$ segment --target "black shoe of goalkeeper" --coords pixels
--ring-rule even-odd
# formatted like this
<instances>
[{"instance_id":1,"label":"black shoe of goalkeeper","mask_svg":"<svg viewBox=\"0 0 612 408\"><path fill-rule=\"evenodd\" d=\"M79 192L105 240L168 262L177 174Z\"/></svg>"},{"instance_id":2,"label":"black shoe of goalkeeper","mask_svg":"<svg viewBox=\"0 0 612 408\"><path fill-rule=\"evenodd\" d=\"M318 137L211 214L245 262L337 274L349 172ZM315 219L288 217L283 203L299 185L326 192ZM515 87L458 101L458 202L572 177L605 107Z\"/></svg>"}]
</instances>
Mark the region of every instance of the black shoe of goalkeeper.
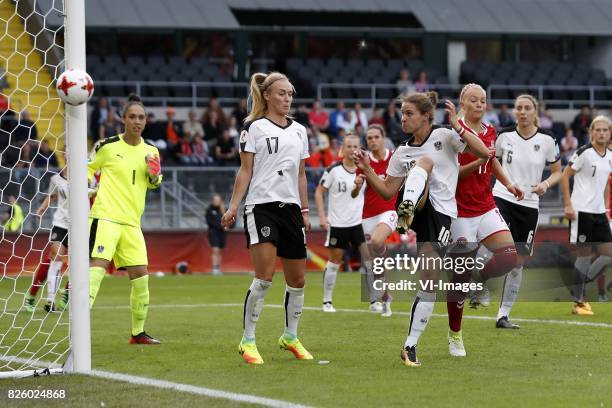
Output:
<instances>
[{"instance_id":1,"label":"black shoe of goalkeeper","mask_svg":"<svg viewBox=\"0 0 612 408\"><path fill-rule=\"evenodd\" d=\"M520 326L509 321L508 316L504 316L497 320L496 324L496 328L509 329L518 329L521 327Z\"/></svg>"}]
</instances>

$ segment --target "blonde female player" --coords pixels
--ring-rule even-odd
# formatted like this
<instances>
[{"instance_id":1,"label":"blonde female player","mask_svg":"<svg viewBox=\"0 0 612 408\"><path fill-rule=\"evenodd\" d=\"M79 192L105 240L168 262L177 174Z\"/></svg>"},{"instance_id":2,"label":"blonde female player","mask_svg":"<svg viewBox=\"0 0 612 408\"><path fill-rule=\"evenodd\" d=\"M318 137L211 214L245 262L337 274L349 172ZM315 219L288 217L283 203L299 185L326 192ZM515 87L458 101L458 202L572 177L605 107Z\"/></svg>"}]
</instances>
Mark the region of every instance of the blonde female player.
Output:
<instances>
[{"instance_id":1,"label":"blonde female player","mask_svg":"<svg viewBox=\"0 0 612 408\"><path fill-rule=\"evenodd\" d=\"M355 154L355 160L365 177L367 184L380 194L384 199L389 200L405 185L401 202L398 208L399 225L406 230L412 228L417 234L417 254L426 258L436 258L443 255L450 238L451 219L457 216L455 193L459 168L457 154L468 149L479 157L485 158L489 156L489 150L477 136L461 127L457 120L454 104L446 100L446 110L455 131L433 124L436 105L438 100L435 91L427 93L412 93L403 97L401 109L403 130L410 135L408 142L399 146L390 160L386 177L383 181L371 167L369 157L363 151ZM412 306L408 335L400 356L405 366L420 366L416 350L416 345L431 316L436 298L436 293L433 289L419 290ZM440 271L434 268L421 268L421 281L436 280Z\"/></svg>"},{"instance_id":2,"label":"blonde female player","mask_svg":"<svg viewBox=\"0 0 612 408\"><path fill-rule=\"evenodd\" d=\"M487 158L479 158L469 152L459 153L459 177L456 194L458 217L451 223L451 234L453 245L448 249L452 256L475 256L478 248L482 243L493 255L480 272L481 280L502 276L514 268L517 263L517 255L511 233L495 204L491 190L491 173L508 189L508 191L519 199L523 198L523 192L511 182L494 155L496 132L493 126L481 121L486 111L487 99L486 92L479 84L466 84L460 94L460 104L464 117L458 121L464 131L471 133L489 147L490 153ZM462 341L461 325L465 292L459 291L447 291L447 305L449 325L448 341L450 354L454 356L465 356L466 352ZM451 278L456 282L466 282L469 278L469 274L455 274Z\"/></svg>"},{"instance_id":3,"label":"blonde female player","mask_svg":"<svg viewBox=\"0 0 612 408\"><path fill-rule=\"evenodd\" d=\"M570 221L570 243L576 245L576 257L574 273L575 281L572 290L574 301L571 314L582 315L594 315L590 305L584 297L584 286L586 281L595 279L612 260L612 236L605 203L606 199L609 195L609 187L608 178L612 170L612 150L607 148L611 135L611 121L606 116L600 115L593 119L589 128L590 143L578 149L574 154L563 172L561 182L565 207L564 214ZM591 264L591 255L594 247L598 256ZM574 178L573 188L570 196L569 178Z\"/></svg>"},{"instance_id":4,"label":"blonde female player","mask_svg":"<svg viewBox=\"0 0 612 408\"><path fill-rule=\"evenodd\" d=\"M297 359L308 360L314 358L303 346L297 337L298 325L302 312L304 301L306 246L306 229L310 228L306 177L304 160L309 157L307 132L304 127L287 116L296 90L283 73L273 72L268 74L257 73L252 76L250 86L253 104L240 137L241 165L237 175L231 200L228 209L222 218L222 224L226 229L235 222L238 206L246 193L244 221L247 244L255 269L255 277L246 294L243 315L243 336L238 347L239 353L248 364L260 364L264 362L256 346L255 339L256 325L262 310L265 296L271 285L277 256L280 258L285 277L286 287L284 300L285 310L285 330L278 342L281 348L292 352Z\"/></svg>"},{"instance_id":5,"label":"blonde female player","mask_svg":"<svg viewBox=\"0 0 612 408\"><path fill-rule=\"evenodd\" d=\"M144 324L147 316L149 301L148 276L147 267L148 262L146 245L140 225L141 216L144 210L147 190L158 188L162 180L158 149L146 142L141 135L146 123L146 115L144 106L137 95L131 94L124 109L122 117L125 127L125 133L105 139L96 149L88 164L88 175L91 180L96 172L100 172L100 180L95 201L91 209L89 218L90 226L89 242L90 264L90 305L92 307L111 259L115 262L116 268L125 268L130 278L131 286L130 304L132 319L130 344L159 344L160 341L148 335L144 330Z\"/></svg>"}]
</instances>

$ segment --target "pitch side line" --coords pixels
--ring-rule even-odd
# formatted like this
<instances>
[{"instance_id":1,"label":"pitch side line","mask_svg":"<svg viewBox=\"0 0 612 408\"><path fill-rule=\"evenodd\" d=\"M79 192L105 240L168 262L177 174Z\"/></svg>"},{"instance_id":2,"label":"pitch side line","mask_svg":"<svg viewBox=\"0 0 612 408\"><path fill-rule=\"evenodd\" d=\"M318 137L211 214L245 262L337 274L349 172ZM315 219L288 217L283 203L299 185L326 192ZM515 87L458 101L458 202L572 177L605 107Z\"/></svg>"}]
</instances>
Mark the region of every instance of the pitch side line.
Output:
<instances>
[{"instance_id":1,"label":"pitch side line","mask_svg":"<svg viewBox=\"0 0 612 408\"><path fill-rule=\"evenodd\" d=\"M612 324L599 322L570 321L566 320L514 318L511 320L526 323L539 323L595 327L612 328ZM243 303L220 303L218 304L191 304L169 305L150 305L149 308L160 309L185 308L204 308L227 307L243 307ZM366 309L357 309L337 308L336 312L355 313L363 313L370 314L373 313ZM496 321L496 317L486 316L463 315L463 319L485 320ZM99 307L94 307L94 309L129 309L129 306L101 306ZM305 306L303 310L318 311L322 310L319 307ZM283 305L272 304L264 305L267 308L283 308ZM393 314L404 316L410 316L409 312L393 312ZM432 317L442 317L447 318L447 314L439 314L433 313Z\"/></svg>"},{"instance_id":2,"label":"pitch side line","mask_svg":"<svg viewBox=\"0 0 612 408\"><path fill-rule=\"evenodd\" d=\"M147 378L124 374L96 370L92 370L89 375L96 377L120 381L138 385L142 385L188 393L210 397L261 405L266 407L281 408L287 407L292 408L310 408L307 406L293 403L286 401L272 399L246 394L242 394L219 390L185 384Z\"/></svg>"},{"instance_id":3,"label":"pitch side line","mask_svg":"<svg viewBox=\"0 0 612 408\"><path fill-rule=\"evenodd\" d=\"M265 406L275 408L311 408L307 406L280 400L273 399L247 394L242 394L185 384L166 381L118 373L96 370L95 369L85 375L134 384L141 385L210 397ZM14 356L0 357L0 361L5 361L22 364L29 364L40 369L48 367L51 368L61 368L60 364L54 362L37 360L30 360Z\"/></svg>"}]
</instances>

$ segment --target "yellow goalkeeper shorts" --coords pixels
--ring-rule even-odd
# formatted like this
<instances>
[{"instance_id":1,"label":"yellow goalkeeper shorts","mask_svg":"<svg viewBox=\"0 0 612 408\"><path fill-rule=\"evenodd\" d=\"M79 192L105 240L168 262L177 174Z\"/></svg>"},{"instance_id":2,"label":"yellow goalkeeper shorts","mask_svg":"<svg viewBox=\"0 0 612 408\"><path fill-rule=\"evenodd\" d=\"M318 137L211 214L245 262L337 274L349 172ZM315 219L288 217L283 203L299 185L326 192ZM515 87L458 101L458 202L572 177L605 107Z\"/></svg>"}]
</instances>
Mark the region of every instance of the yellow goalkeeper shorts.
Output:
<instances>
[{"instance_id":1,"label":"yellow goalkeeper shorts","mask_svg":"<svg viewBox=\"0 0 612 408\"><path fill-rule=\"evenodd\" d=\"M89 252L90 258L101 258L109 261L114 260L116 268L136 266L148 265L147 251L144 237L142 231L139 227L116 223L108 220L93 218L89 218Z\"/></svg>"}]
</instances>

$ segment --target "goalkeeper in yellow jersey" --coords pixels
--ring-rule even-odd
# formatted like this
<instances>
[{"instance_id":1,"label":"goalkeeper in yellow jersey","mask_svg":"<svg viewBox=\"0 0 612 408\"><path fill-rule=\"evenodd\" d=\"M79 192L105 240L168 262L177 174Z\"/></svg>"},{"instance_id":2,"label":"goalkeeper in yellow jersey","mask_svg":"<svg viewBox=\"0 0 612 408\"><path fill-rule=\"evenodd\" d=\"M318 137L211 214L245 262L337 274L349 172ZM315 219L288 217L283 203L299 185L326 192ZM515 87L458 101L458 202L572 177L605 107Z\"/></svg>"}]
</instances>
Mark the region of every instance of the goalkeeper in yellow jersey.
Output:
<instances>
[{"instance_id":1,"label":"goalkeeper in yellow jersey","mask_svg":"<svg viewBox=\"0 0 612 408\"><path fill-rule=\"evenodd\" d=\"M162 180L158 149L144 141L141 135L145 125L146 115L144 106L138 96L130 94L122 116L126 132L103 140L93 153L88 162L88 175L90 180L97 171L101 174L96 197L89 216L90 296L90 308L94 302L109 263L113 259L117 268L126 268L131 282L130 306L132 319L130 344L160 344L159 340L148 335L144 330L149 302L148 276L147 267L148 263L146 246L140 223L141 216L144 210L147 190L158 188Z\"/></svg>"}]
</instances>

